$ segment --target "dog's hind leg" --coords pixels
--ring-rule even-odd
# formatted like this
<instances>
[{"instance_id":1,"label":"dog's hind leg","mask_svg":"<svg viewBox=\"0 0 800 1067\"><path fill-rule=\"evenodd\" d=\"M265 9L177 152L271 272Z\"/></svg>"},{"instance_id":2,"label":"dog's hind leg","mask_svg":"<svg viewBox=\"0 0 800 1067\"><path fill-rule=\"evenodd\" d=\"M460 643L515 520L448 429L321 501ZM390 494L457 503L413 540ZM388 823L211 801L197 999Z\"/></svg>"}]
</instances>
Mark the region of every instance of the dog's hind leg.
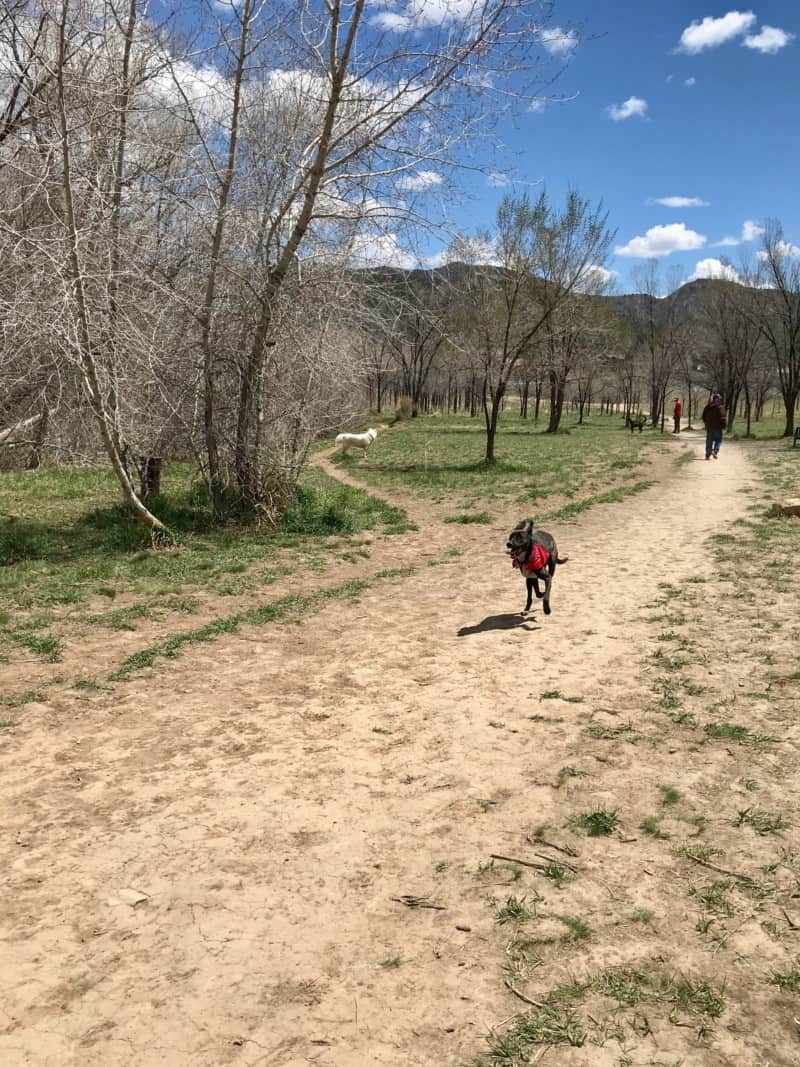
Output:
<instances>
[{"instance_id":1,"label":"dog's hind leg","mask_svg":"<svg viewBox=\"0 0 800 1067\"><path fill-rule=\"evenodd\" d=\"M532 593L536 579L530 578L526 578L527 598L524 612L526 613L530 610L532 602ZM537 598L538 596L538 587L537 585Z\"/></svg>"},{"instance_id":2,"label":"dog's hind leg","mask_svg":"<svg viewBox=\"0 0 800 1067\"><path fill-rule=\"evenodd\" d=\"M545 570L544 575L545 590L544 592L543 609L545 614L547 615L551 614L550 599L550 593L552 581L552 574Z\"/></svg>"}]
</instances>

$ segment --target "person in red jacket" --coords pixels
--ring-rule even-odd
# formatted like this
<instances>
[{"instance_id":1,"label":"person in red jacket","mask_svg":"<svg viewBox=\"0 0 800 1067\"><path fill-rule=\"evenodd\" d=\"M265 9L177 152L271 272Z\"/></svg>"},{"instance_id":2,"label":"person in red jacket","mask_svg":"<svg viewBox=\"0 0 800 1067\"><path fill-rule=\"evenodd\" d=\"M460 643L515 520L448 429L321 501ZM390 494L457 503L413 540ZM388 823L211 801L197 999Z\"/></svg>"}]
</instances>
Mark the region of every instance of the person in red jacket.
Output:
<instances>
[{"instance_id":1,"label":"person in red jacket","mask_svg":"<svg viewBox=\"0 0 800 1067\"><path fill-rule=\"evenodd\" d=\"M682 404L680 398L676 397L675 400L673 415L674 419L674 429L673 431L675 434L680 433L681 429Z\"/></svg>"}]
</instances>

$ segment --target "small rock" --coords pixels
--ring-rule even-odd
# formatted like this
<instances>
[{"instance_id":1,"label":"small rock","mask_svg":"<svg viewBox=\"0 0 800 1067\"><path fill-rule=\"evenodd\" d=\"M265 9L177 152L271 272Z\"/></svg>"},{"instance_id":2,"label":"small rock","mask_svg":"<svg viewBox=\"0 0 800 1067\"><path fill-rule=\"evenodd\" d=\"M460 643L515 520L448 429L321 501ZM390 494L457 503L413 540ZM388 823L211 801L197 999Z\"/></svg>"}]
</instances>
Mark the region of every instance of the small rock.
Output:
<instances>
[{"instance_id":1,"label":"small rock","mask_svg":"<svg viewBox=\"0 0 800 1067\"><path fill-rule=\"evenodd\" d=\"M471 932L471 927L467 925L456 924L455 929L462 932Z\"/></svg>"},{"instance_id":2,"label":"small rock","mask_svg":"<svg viewBox=\"0 0 800 1067\"><path fill-rule=\"evenodd\" d=\"M110 899L109 902L112 906L121 903L129 906L134 907L149 900L149 896L141 892L131 888L123 888L118 891L115 897Z\"/></svg>"}]
</instances>

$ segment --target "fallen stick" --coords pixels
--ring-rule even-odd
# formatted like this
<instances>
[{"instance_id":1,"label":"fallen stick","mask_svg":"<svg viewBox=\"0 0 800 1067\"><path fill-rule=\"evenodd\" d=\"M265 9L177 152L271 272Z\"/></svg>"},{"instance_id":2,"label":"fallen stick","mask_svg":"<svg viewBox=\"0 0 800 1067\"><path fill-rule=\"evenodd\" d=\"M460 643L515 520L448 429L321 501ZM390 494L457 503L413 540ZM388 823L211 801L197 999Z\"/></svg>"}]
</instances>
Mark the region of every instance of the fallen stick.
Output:
<instances>
[{"instance_id":1,"label":"fallen stick","mask_svg":"<svg viewBox=\"0 0 800 1067\"><path fill-rule=\"evenodd\" d=\"M579 869L572 864L565 860L555 859L552 857L544 854L536 853L538 857L547 861L548 866L551 866L559 864L564 867L577 874Z\"/></svg>"},{"instance_id":2,"label":"fallen stick","mask_svg":"<svg viewBox=\"0 0 800 1067\"><path fill-rule=\"evenodd\" d=\"M686 857L694 862L711 870L750 884L755 884L755 878L735 872L717 865L693 855L689 850L683 853Z\"/></svg>"},{"instance_id":3,"label":"fallen stick","mask_svg":"<svg viewBox=\"0 0 800 1067\"><path fill-rule=\"evenodd\" d=\"M410 908L423 908L437 910L446 910L445 906L434 904L426 898L407 895L400 897L392 898L392 901L400 903Z\"/></svg>"},{"instance_id":4,"label":"fallen stick","mask_svg":"<svg viewBox=\"0 0 800 1067\"><path fill-rule=\"evenodd\" d=\"M541 871L546 869L545 865L528 861L522 859L496 854L490 854L490 858L501 861L519 865Z\"/></svg>"},{"instance_id":5,"label":"fallen stick","mask_svg":"<svg viewBox=\"0 0 800 1067\"><path fill-rule=\"evenodd\" d=\"M529 844L536 845L543 845L572 857L577 857L579 854L577 850L570 846L561 846L547 840L542 837L526 835L526 840Z\"/></svg>"},{"instance_id":6,"label":"fallen stick","mask_svg":"<svg viewBox=\"0 0 800 1067\"><path fill-rule=\"evenodd\" d=\"M504 983L511 993L527 1004L542 1010L547 1010L547 1006L543 1003L530 998L518 990L513 984L510 979L506 978Z\"/></svg>"}]
</instances>

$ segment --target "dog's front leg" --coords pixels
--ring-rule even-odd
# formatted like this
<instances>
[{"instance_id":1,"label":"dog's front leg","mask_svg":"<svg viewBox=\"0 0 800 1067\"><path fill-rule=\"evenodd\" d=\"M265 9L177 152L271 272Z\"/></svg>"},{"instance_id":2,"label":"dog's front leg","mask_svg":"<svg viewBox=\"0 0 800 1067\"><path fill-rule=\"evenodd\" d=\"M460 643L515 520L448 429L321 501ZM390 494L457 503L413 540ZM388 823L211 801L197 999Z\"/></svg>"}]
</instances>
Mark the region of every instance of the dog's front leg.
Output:
<instances>
[{"instance_id":1,"label":"dog's front leg","mask_svg":"<svg viewBox=\"0 0 800 1067\"><path fill-rule=\"evenodd\" d=\"M524 612L526 613L530 610L532 602L532 595L535 579L528 577L530 578L526 578L527 598ZM538 595L538 587L537 589L537 597Z\"/></svg>"},{"instance_id":2,"label":"dog's front leg","mask_svg":"<svg viewBox=\"0 0 800 1067\"><path fill-rule=\"evenodd\" d=\"M537 577L533 577L532 579L535 594L537 599L541 599L544 594L541 590L538 582Z\"/></svg>"}]
</instances>

